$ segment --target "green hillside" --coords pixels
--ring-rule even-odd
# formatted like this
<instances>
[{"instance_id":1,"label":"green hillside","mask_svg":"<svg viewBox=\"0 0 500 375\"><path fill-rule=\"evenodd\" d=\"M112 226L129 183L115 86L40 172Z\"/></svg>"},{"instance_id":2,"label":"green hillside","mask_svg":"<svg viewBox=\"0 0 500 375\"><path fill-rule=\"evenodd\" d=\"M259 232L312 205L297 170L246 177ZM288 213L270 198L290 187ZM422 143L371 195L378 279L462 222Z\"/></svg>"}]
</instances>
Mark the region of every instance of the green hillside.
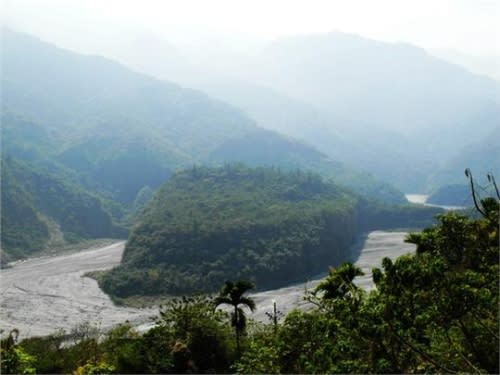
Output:
<instances>
[{"instance_id":1,"label":"green hillside","mask_svg":"<svg viewBox=\"0 0 500 375\"><path fill-rule=\"evenodd\" d=\"M100 281L103 289L112 295L122 297L144 294L175 294L214 291L227 279L239 278L252 280L261 288L276 287L303 280L324 270L326 264L335 265L350 258L349 248L359 231L378 227L397 227L414 225L413 216L420 220L425 216L427 224L438 210L413 208L403 211L388 208L373 224L358 217L367 210L360 211L362 206L375 212L380 206L369 202L338 186L324 181L319 175L297 171L283 172L274 168L250 168L239 165L227 165L220 168L193 168L176 174L159 190L138 221L129 238L121 265L105 275Z\"/></svg>"},{"instance_id":2,"label":"green hillside","mask_svg":"<svg viewBox=\"0 0 500 375\"><path fill-rule=\"evenodd\" d=\"M254 160L256 165L273 165L285 168L308 168L319 172L355 189L361 188L370 196L395 202L405 202L402 193L376 180L368 174L357 173L332 160L305 143L297 148L297 142L274 132L264 132L243 111L199 92L134 72L115 62L99 57L72 53L29 36L3 29L2 74L1 81L3 92L2 112L4 152L24 160L28 160L74 176L74 182L104 194L129 208L143 187L148 186L155 189L176 170L196 164L219 164L228 161L241 161ZM231 142L244 147L247 154L243 157L225 153ZM385 194L389 188L392 194Z\"/></svg>"},{"instance_id":3,"label":"green hillside","mask_svg":"<svg viewBox=\"0 0 500 375\"><path fill-rule=\"evenodd\" d=\"M63 50L32 37L5 30L3 34L2 72L4 141L7 152L17 157L46 160L77 172L81 183L96 186L111 193L113 198L125 204L131 204L142 187L147 185L157 187L177 168L202 161L222 140L241 135L255 126L253 121L235 108L210 98L202 93L130 71L118 63L100 57L82 55ZM28 128L37 130L24 141Z\"/></svg>"},{"instance_id":4,"label":"green hillside","mask_svg":"<svg viewBox=\"0 0 500 375\"><path fill-rule=\"evenodd\" d=\"M388 203L394 204L407 202L404 195L391 185L378 180L368 173L356 171L347 168L341 163L302 142L281 135L272 131L259 129L238 138L231 139L223 143L210 154L210 162L238 162L253 166L277 166L290 170L298 169L312 171L317 173L364 196L369 197Z\"/></svg>"},{"instance_id":5,"label":"green hillside","mask_svg":"<svg viewBox=\"0 0 500 375\"><path fill-rule=\"evenodd\" d=\"M17 179L9 163L2 159L1 178L1 186L2 202L1 209L1 235L2 263L26 255L42 248L49 238L49 231L46 223L41 219L35 206L36 204L34 198L23 186Z\"/></svg>"},{"instance_id":6,"label":"green hillside","mask_svg":"<svg viewBox=\"0 0 500 375\"><path fill-rule=\"evenodd\" d=\"M370 174L353 171L306 144L256 126L255 122L242 111L197 91L188 89L134 72L117 63L100 57L82 55L66 51L27 35L2 30L2 157L20 161L23 167L11 168L15 186L22 186L18 194L28 193L29 199L14 199L6 194L1 195L4 207L20 204L6 211L6 230L3 237L4 250L11 253L15 247L19 256L28 254L48 241L43 220L45 216L71 240L116 235L112 221L128 227L133 221L133 215L138 212L137 202L145 203L145 197L149 196L177 170L194 165L222 165L227 162L243 162L252 166L273 166L288 170L300 169L313 171L361 194L391 203L405 203L403 194L389 185L374 179ZM25 206L34 207L29 221L27 212L24 218L39 229L27 231L24 226L12 220L13 213ZM144 196L145 189L152 191Z\"/></svg>"},{"instance_id":7,"label":"green hillside","mask_svg":"<svg viewBox=\"0 0 500 375\"><path fill-rule=\"evenodd\" d=\"M40 171L25 163L17 161L10 157L2 159L1 164L2 198L2 226L1 247L8 259L26 256L36 251L44 249L51 236L47 223L54 223L58 230L62 233L64 241L71 242L90 238L119 237L123 238L127 234L126 230L115 225L112 220L110 215L103 206L100 198L80 188L45 171Z\"/></svg>"}]
</instances>

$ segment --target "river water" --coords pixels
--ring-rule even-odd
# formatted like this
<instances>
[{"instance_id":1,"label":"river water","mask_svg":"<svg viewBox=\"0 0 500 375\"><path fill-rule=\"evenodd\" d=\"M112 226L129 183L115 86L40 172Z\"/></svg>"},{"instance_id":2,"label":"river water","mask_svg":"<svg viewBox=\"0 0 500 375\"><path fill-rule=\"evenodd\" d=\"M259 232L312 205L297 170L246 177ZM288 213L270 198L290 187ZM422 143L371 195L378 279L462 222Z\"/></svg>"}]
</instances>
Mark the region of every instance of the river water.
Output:
<instances>
[{"instance_id":1,"label":"river water","mask_svg":"<svg viewBox=\"0 0 500 375\"><path fill-rule=\"evenodd\" d=\"M142 330L150 326L151 318L158 314L158 308L139 309L117 306L99 288L96 281L83 275L88 271L109 269L119 264L124 248L124 242L119 242L105 247L90 249L77 253L41 258L35 258L16 263L10 268L1 270L0 287L0 327L6 331L15 328L19 329L21 337L48 335L60 329L69 331L83 322L92 322L104 330L127 320ZM371 275L371 268L380 266L383 257L394 258L414 250L414 246L403 242L406 232L397 232L375 231L362 236L354 247L353 252L361 254L355 263L365 271L365 276L356 279L357 284L367 289L372 288ZM285 313L294 308L306 306L303 298L305 289L313 288L319 281L319 276L309 282L257 293L250 295L256 300L257 310L248 317L261 321L267 321L266 312L271 311L275 299L279 310ZM325 264L325 272L329 265Z\"/></svg>"},{"instance_id":2,"label":"river water","mask_svg":"<svg viewBox=\"0 0 500 375\"><path fill-rule=\"evenodd\" d=\"M462 210L468 207L464 206L460 206L440 205L428 203L427 202L429 195L421 194L405 194L406 199L411 203L420 204L431 207L436 207L441 208L445 210Z\"/></svg>"}]
</instances>

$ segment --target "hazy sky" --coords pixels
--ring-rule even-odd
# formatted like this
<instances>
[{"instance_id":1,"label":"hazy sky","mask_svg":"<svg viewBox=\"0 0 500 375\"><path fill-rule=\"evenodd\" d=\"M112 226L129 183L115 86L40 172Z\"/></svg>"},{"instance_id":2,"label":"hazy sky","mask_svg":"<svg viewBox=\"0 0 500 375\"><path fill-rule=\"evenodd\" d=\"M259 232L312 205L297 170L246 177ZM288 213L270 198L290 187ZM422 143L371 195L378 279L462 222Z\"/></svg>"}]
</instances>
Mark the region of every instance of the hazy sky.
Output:
<instances>
[{"instance_id":1,"label":"hazy sky","mask_svg":"<svg viewBox=\"0 0 500 375\"><path fill-rule=\"evenodd\" d=\"M500 55L500 0L334 0L308 0L304 1L284 0L135 0L87 0L81 1L59 0L2 0L2 16L3 22L18 30L33 33L67 47L70 43L91 44L103 32L109 36L127 29L151 30L168 38L176 28L178 37L188 30L194 28L207 31L244 33L251 37L270 39L281 36L305 33L336 31L350 32L385 41L404 41L426 48L446 48L477 55Z\"/></svg>"}]
</instances>

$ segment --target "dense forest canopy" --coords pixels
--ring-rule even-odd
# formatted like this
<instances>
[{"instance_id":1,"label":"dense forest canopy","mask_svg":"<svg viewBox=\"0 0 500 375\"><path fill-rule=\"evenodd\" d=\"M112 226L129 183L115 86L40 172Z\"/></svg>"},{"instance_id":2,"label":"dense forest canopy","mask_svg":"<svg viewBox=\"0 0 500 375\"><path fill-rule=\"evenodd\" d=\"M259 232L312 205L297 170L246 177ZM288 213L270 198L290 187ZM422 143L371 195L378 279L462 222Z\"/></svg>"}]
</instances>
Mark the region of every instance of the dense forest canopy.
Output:
<instances>
[{"instance_id":1,"label":"dense forest canopy","mask_svg":"<svg viewBox=\"0 0 500 375\"><path fill-rule=\"evenodd\" d=\"M355 235L356 214L354 209L356 200L353 195L334 185L324 183L318 175L300 172L285 173L271 168L250 169L245 166L228 166L216 169L195 167L177 174L159 190L142 215L132 233L124 254L122 265L104 277L101 284L104 290L119 296L135 294L183 293L197 291L213 291L229 276L254 279L261 287L282 284L319 271L323 267L324 257L331 260L347 256L345 252Z\"/></svg>"},{"instance_id":2,"label":"dense forest canopy","mask_svg":"<svg viewBox=\"0 0 500 375\"><path fill-rule=\"evenodd\" d=\"M324 270L325 262L334 265L351 258L350 246L359 232L376 228L417 227L430 222L438 209L407 206L387 206L367 200L323 179L319 175L302 171L288 172L273 168L251 168L241 165L227 165L219 168L195 167L178 173L162 186L141 215L129 238L121 265L102 277L99 283L106 292L118 297L147 294L176 294L213 291L228 278L240 278L253 280L259 288L270 288L306 279Z\"/></svg>"}]
</instances>

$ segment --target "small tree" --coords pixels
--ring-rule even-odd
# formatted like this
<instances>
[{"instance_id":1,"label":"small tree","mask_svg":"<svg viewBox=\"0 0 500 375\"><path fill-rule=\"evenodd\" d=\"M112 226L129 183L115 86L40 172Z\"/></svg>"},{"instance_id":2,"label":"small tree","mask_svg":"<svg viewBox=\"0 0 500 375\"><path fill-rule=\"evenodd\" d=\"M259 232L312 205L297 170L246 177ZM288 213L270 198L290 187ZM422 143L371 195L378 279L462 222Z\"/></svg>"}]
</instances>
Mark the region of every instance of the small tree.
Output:
<instances>
[{"instance_id":1,"label":"small tree","mask_svg":"<svg viewBox=\"0 0 500 375\"><path fill-rule=\"evenodd\" d=\"M246 326L246 317L242 307L239 306L248 307L253 312L255 309L255 302L250 298L243 296L247 291L255 287L253 283L244 280L240 280L235 282L230 281L226 281L219 295L214 299L215 307L225 304L233 306L234 310L231 314L231 324L235 331L236 341L238 354L241 354L240 339L241 335L244 333Z\"/></svg>"},{"instance_id":2,"label":"small tree","mask_svg":"<svg viewBox=\"0 0 500 375\"><path fill-rule=\"evenodd\" d=\"M20 332L16 329L10 330L9 337L0 341L0 355L1 369L0 373L5 374L32 374L36 373L34 365L36 358L24 351L25 350L16 343Z\"/></svg>"},{"instance_id":3,"label":"small tree","mask_svg":"<svg viewBox=\"0 0 500 375\"><path fill-rule=\"evenodd\" d=\"M197 296L177 298L171 300L161 309L159 323L155 328L162 337L170 337L167 346L171 347L170 357L173 362L173 372L181 371L179 364L184 363L186 370L205 373L226 373L234 356L234 345L231 336L231 328L227 323L227 313L213 308L213 299L207 296ZM157 372L153 367L150 372ZM182 358L187 358L183 363Z\"/></svg>"}]
</instances>

